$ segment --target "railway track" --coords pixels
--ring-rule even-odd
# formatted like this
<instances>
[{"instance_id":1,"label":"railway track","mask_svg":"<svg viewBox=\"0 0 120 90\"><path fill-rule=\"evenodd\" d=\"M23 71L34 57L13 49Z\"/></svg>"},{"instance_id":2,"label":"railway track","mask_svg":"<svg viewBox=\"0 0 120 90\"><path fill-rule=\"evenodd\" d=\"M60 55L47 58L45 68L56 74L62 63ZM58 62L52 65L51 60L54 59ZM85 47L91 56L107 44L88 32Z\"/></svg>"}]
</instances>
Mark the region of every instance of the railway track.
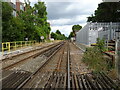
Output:
<instances>
[{"instance_id":1,"label":"railway track","mask_svg":"<svg viewBox=\"0 0 120 90\"><path fill-rule=\"evenodd\" d=\"M109 77L104 73L103 72L99 73L92 73L82 61L81 63L81 59L83 51L79 50L78 47L77 47L72 43L70 43L71 47L70 48L69 60L70 70L70 89L78 89L87 90L91 90L98 89L96 90L102 89L100 90L111 89L115 90L119 89L119 86L114 83L110 77Z\"/></svg>"},{"instance_id":2,"label":"railway track","mask_svg":"<svg viewBox=\"0 0 120 90\"><path fill-rule=\"evenodd\" d=\"M80 50L80 53L76 46L75 46L71 43L67 42L56 48L54 52L49 56L49 53L53 51L44 52L44 56L45 54L48 58L35 72L31 74L31 73L24 71L11 72L11 75L6 78L3 79L3 88L12 88L17 89L17 90L26 88L33 89L54 89L75 89L88 90L92 90L96 89L99 90L109 89L118 90L119 88L119 86L113 82L113 80L104 73L93 73L90 71L88 69L86 73L86 68L85 70L81 70L85 68L86 67L83 67L81 60L79 64L79 60L81 59L74 59L80 55L81 51ZM74 50L77 49L78 51ZM15 78L14 80L12 79Z\"/></svg>"},{"instance_id":3,"label":"railway track","mask_svg":"<svg viewBox=\"0 0 120 90\"><path fill-rule=\"evenodd\" d=\"M68 74L65 73L66 71L62 73L59 71L61 71L63 70L59 68L61 68L61 63L64 61L62 60L63 58L62 56L67 53L64 53L64 50L67 50L65 49L66 47L66 42L59 50L54 53L53 54L42 67L41 66L33 76L32 74L32 79L30 79L27 81L23 83L21 84L23 85L19 85L21 86L17 88L29 88L27 87L34 88L46 88L50 87L48 88L53 88L53 82L54 84L53 80L56 80L60 75L62 79L67 77L64 77ZM41 78L43 78L43 79L37 82L35 81ZM46 75L49 77L45 77L45 81L43 81L44 79L44 75ZM61 84L65 81L61 80L63 81L59 81L61 82ZM63 88L66 88L66 83L65 85L64 83L65 87L61 87ZM59 83L58 84L56 87L58 86L59 88ZM48 73L49 71L49 75Z\"/></svg>"},{"instance_id":4,"label":"railway track","mask_svg":"<svg viewBox=\"0 0 120 90\"><path fill-rule=\"evenodd\" d=\"M9 75L9 76L1 81L5 82L4 86L3 87L3 88L7 87L9 87L5 85L9 84L7 83L12 84L16 83L14 87L15 89L17 87L18 87L20 83L18 82L17 84L16 81L22 80L23 83L21 84L21 85L27 81L28 80L35 75L37 74L35 73L39 73L37 72L43 68L41 67L43 67L47 64L49 60L61 47L64 43L65 42L62 43L54 48L53 50L47 52L51 53L49 52L54 51L52 54L53 55L50 55L46 61L46 62L43 63L42 66L39 67L38 70L37 70L33 73L29 75L30 76L26 78L18 77L21 75L16 76L16 73L15 75L16 72ZM15 80L11 80L12 83L10 83L9 78L12 78L10 77L14 78L16 79ZM17 73L18 75L18 72L25 73L27 72L25 71L26 72L21 71L17 71ZM13 88L13 87L10 87L13 85L9 85L11 86L8 88ZM25 77L24 74L23 77ZM55 51L55 49L56 49L56 50ZM46 55L46 52L45 53ZM15 78L15 77L16 77L17 78ZM6 81L7 81L7 82L6 83ZM23 81L24 81L25 82L23 82Z\"/></svg>"},{"instance_id":5,"label":"railway track","mask_svg":"<svg viewBox=\"0 0 120 90\"><path fill-rule=\"evenodd\" d=\"M35 47L34 49L20 53L16 55L10 56L3 59L2 60L0 63L2 63L2 68L6 67L12 64L20 61L26 58L28 58L33 55L35 55L35 54L43 51L48 48L54 47L56 45L60 43L54 43L56 44L51 44L46 46L40 47Z\"/></svg>"},{"instance_id":6,"label":"railway track","mask_svg":"<svg viewBox=\"0 0 120 90\"><path fill-rule=\"evenodd\" d=\"M55 49L53 49L54 47L59 46L61 43L58 43L54 45L55 44L51 45L49 47L44 47L40 49L34 50L28 52L25 52L25 58L22 58L19 60L14 62L14 60L12 60L13 63L9 64L9 65L5 65L6 63L3 63L2 70L7 70L7 69L10 69L20 64L23 64L25 61L29 60L30 58L36 58L36 57L44 54L47 53L46 55L49 56ZM32 55L29 55L26 57L26 53L28 54L31 53L33 51L33 54ZM24 57L24 55L23 54L20 54L20 55L23 55L23 57ZM3 62L6 62L6 60L3 61ZM35 51L35 52L34 52ZM48 52L49 52L49 53ZM17 55L18 56L18 55ZM15 56L16 57L16 56ZM17 59L17 58L16 58ZM8 60L7 61L8 61ZM10 60L11 61L11 60Z\"/></svg>"},{"instance_id":7,"label":"railway track","mask_svg":"<svg viewBox=\"0 0 120 90\"><path fill-rule=\"evenodd\" d=\"M7 62L7 61L12 59L12 60L24 55L30 54L31 53L36 52L43 49L48 48L52 46L56 45L61 42L58 42L58 43L47 45L40 47L38 47L38 46L30 50L17 54L10 56L7 57L2 59L2 61Z\"/></svg>"}]
</instances>

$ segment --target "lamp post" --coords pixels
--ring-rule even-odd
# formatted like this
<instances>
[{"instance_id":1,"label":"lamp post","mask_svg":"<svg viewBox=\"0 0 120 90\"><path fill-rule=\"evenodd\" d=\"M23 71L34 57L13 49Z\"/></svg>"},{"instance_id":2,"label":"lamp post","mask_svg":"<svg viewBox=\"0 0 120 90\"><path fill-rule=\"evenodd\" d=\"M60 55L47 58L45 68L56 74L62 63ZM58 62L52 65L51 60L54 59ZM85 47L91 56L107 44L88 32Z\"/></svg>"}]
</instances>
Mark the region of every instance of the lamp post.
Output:
<instances>
[{"instance_id":1,"label":"lamp post","mask_svg":"<svg viewBox=\"0 0 120 90\"><path fill-rule=\"evenodd\" d=\"M116 62L115 68L116 67L117 72L117 76L120 80L120 27L115 31L116 37L116 44L115 49L116 47L115 52L115 57L116 55L115 59L116 58L115 62Z\"/></svg>"}]
</instances>

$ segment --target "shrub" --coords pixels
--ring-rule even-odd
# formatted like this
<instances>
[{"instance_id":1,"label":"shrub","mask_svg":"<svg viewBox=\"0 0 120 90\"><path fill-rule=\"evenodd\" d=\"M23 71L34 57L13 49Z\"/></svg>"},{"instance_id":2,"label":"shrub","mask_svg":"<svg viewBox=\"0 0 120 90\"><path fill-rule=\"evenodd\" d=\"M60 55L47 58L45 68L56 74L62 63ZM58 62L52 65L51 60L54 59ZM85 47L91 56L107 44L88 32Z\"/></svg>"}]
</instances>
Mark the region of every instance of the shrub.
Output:
<instances>
[{"instance_id":1,"label":"shrub","mask_svg":"<svg viewBox=\"0 0 120 90\"><path fill-rule=\"evenodd\" d=\"M102 51L101 53L100 48L96 47L89 47L91 48L87 48L85 54L84 52L83 61L84 62L89 66L89 68L93 69L93 71L98 72L103 71L107 71L109 66L104 57L103 56Z\"/></svg>"}]
</instances>

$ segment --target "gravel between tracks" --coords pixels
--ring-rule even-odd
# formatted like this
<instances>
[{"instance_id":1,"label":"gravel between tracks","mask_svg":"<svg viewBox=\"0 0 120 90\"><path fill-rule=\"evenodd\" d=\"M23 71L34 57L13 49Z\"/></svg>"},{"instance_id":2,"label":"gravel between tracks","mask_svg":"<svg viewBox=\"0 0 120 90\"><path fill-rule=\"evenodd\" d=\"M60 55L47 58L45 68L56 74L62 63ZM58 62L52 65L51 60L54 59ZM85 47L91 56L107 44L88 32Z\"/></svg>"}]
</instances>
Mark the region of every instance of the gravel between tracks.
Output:
<instances>
[{"instance_id":1,"label":"gravel between tracks","mask_svg":"<svg viewBox=\"0 0 120 90\"><path fill-rule=\"evenodd\" d=\"M30 60L24 62L24 64L21 64L11 69L12 70L22 70L26 71L33 72L37 69L46 61L46 57L42 55L40 56L39 56L33 59L32 57Z\"/></svg>"},{"instance_id":2,"label":"gravel between tracks","mask_svg":"<svg viewBox=\"0 0 120 90\"><path fill-rule=\"evenodd\" d=\"M7 59L3 61L2 62L2 68L6 67L21 60L35 54L36 53L40 52L44 50L45 50L45 48L43 49L40 48L44 47L49 46L53 44L54 43L48 43L50 44L46 44L38 47L34 47L34 49L30 49L29 51L32 50L41 49L36 51L35 51L23 54L16 57L10 57ZM23 51L26 52L28 51ZM23 53L23 52L22 51L22 53Z\"/></svg>"},{"instance_id":3,"label":"gravel between tracks","mask_svg":"<svg viewBox=\"0 0 120 90\"><path fill-rule=\"evenodd\" d=\"M76 73L80 73L80 74L85 73L89 73L92 71L89 70L87 65L84 65L86 64L82 62L82 58L83 54L84 54L82 50L78 49L73 43L68 44L70 45L70 56L71 68L71 72Z\"/></svg>"}]
</instances>

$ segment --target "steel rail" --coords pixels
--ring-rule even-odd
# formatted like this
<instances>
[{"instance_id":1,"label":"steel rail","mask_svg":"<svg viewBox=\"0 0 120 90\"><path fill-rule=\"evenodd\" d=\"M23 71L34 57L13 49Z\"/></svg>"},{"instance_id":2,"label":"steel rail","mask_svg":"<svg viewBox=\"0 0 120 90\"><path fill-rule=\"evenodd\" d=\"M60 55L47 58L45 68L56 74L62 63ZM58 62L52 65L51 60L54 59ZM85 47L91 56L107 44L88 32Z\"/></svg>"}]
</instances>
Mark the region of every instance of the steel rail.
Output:
<instances>
[{"instance_id":1,"label":"steel rail","mask_svg":"<svg viewBox=\"0 0 120 90\"><path fill-rule=\"evenodd\" d=\"M58 42L58 43L53 44L41 47L42 48L39 48L28 51L21 53L20 53L16 55L10 56L12 57L7 57L1 60L4 61L9 60L9 58L13 58L24 54L28 54L32 52L33 52L44 49L44 48L48 48L49 47L54 46L61 43L62 42Z\"/></svg>"},{"instance_id":2,"label":"steel rail","mask_svg":"<svg viewBox=\"0 0 120 90\"><path fill-rule=\"evenodd\" d=\"M30 80L43 68L50 60L61 48L61 47L63 44L63 42L53 54L52 52L52 55L46 60L47 61L43 63L42 66L41 66L32 74L22 83L15 89L18 90L19 90Z\"/></svg>"},{"instance_id":3,"label":"steel rail","mask_svg":"<svg viewBox=\"0 0 120 90\"><path fill-rule=\"evenodd\" d=\"M67 70L67 74L68 84L67 82L68 86L68 90L70 90L70 51L69 42L68 44L68 48L67 55L68 59L68 63L67 67L68 66Z\"/></svg>"},{"instance_id":4,"label":"steel rail","mask_svg":"<svg viewBox=\"0 0 120 90\"><path fill-rule=\"evenodd\" d=\"M27 60L31 58L34 58L47 51L55 47L53 46L47 49L37 53L28 57L21 60L10 65L3 68L2 69L2 70L6 70L11 68ZM55 46L59 46L61 44L59 43L59 44Z\"/></svg>"}]
</instances>

